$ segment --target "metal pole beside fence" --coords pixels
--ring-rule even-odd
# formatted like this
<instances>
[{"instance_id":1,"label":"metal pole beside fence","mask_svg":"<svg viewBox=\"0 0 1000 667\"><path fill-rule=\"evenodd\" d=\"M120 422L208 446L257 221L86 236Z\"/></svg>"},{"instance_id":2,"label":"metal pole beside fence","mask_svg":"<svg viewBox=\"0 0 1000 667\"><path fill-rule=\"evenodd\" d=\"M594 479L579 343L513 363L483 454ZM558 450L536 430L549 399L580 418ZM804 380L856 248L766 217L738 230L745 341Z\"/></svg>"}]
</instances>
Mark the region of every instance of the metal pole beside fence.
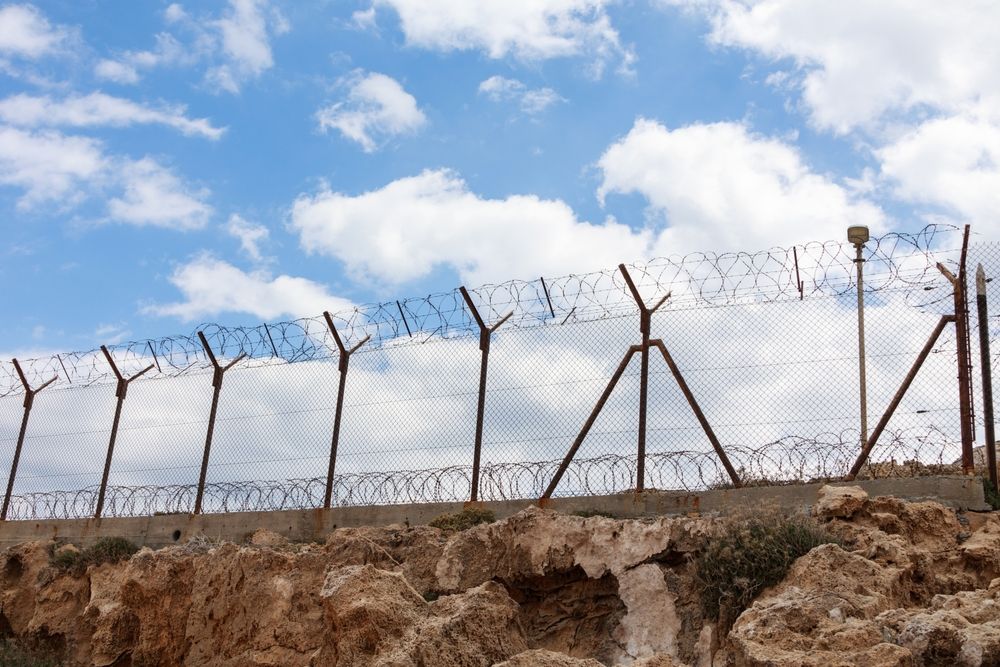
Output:
<instances>
[{"instance_id":1,"label":"metal pole beside fence","mask_svg":"<svg viewBox=\"0 0 1000 667\"><path fill-rule=\"evenodd\" d=\"M123 405L129 384L155 367L152 363L129 378L125 378L119 370L111 354L106 346L101 345L101 350L117 379L116 394L117 401L100 488L94 515L97 519L101 518L108 481Z\"/></svg>"},{"instance_id":2,"label":"metal pole beside fence","mask_svg":"<svg viewBox=\"0 0 1000 667\"><path fill-rule=\"evenodd\" d=\"M195 501L194 514L201 514L202 506L211 447L213 437L218 405L224 374L229 369L244 358L246 354L242 352L226 366L220 366L205 336L201 330L197 334L213 367L213 396L207 430L206 439Z\"/></svg>"},{"instance_id":3,"label":"metal pole beside fence","mask_svg":"<svg viewBox=\"0 0 1000 667\"><path fill-rule=\"evenodd\" d=\"M49 385L56 381L58 376L54 376L36 389L32 389L25 376L17 359L13 359L13 364L24 389L24 396L23 405L24 411L10 471L8 483L0 515L0 521L6 520L11 498L17 470L23 446L30 414L35 396Z\"/></svg>"},{"instance_id":4,"label":"metal pole beside fence","mask_svg":"<svg viewBox=\"0 0 1000 667\"><path fill-rule=\"evenodd\" d=\"M341 423L346 381L350 356L370 339L368 335L350 349L346 348L341 339L329 312L324 311L323 315L336 343L339 353L339 359L338 363L339 373L338 391L333 431L324 499L324 508L329 509L331 504L333 486Z\"/></svg>"},{"instance_id":5,"label":"metal pole beside fence","mask_svg":"<svg viewBox=\"0 0 1000 667\"><path fill-rule=\"evenodd\" d=\"M624 264L620 264L619 269L640 312L640 330L642 338L640 357L641 362L640 383L640 396L637 444L637 464L635 490L640 493L644 490L645 474L647 410L648 388L648 376L651 321L652 314L670 297L670 293L666 294L653 307L647 307Z\"/></svg>"},{"instance_id":6,"label":"metal pole beside fence","mask_svg":"<svg viewBox=\"0 0 1000 667\"><path fill-rule=\"evenodd\" d=\"M993 396L992 391L992 379L987 296L986 285L987 280L982 264L978 264L976 275L976 285L982 383L984 432L986 460L988 471L988 477L994 489L998 488Z\"/></svg>"},{"instance_id":7,"label":"metal pole beside fence","mask_svg":"<svg viewBox=\"0 0 1000 667\"><path fill-rule=\"evenodd\" d=\"M498 328L513 315L513 311L509 312L491 326L487 326L482 318L465 287L461 285L460 292L480 330L480 340L481 360L478 395L477 414L471 486L470 502L478 502L479 480L482 442L484 419L488 363L492 334Z\"/></svg>"}]
</instances>

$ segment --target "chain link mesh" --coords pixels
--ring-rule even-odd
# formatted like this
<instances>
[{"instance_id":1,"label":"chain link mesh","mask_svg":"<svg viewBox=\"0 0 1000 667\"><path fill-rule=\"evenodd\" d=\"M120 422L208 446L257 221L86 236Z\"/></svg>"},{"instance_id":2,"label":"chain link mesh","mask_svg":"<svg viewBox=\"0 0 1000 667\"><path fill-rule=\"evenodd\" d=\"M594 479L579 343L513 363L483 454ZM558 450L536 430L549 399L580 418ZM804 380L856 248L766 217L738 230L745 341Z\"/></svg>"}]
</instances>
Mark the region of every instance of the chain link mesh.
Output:
<instances>
[{"instance_id":1,"label":"chain link mesh","mask_svg":"<svg viewBox=\"0 0 1000 667\"><path fill-rule=\"evenodd\" d=\"M627 266L647 304L671 294L652 318L652 338L662 338L745 485L843 477L860 452L856 291L853 245L827 242L754 253L694 254ZM470 493L480 365L479 328L457 291L361 307L332 317L347 348L371 336L350 358L333 490L334 506L468 500ZM468 290L487 325L514 311L493 334L489 360L479 496L481 500L540 497L629 346L641 342L638 308L618 270L490 285ZM323 316L252 327L200 326L221 365L245 354L224 376L202 510L208 512L322 507L339 381L337 347ZM155 369L129 386L108 482L105 517L192 511L212 397L212 366L196 335L114 345L108 349L126 378L152 363ZM58 380L35 396L8 518L79 517L93 515L115 407L115 377L99 349L20 362L32 388L55 376ZM935 264L957 268L961 231L937 224L914 234L887 234L864 247L869 430L884 410L941 316L953 312L952 290ZM882 477L952 471L960 455L956 336L949 325L893 417L861 475ZM696 491L728 484L728 476L663 359L654 348L650 355L645 489ZM635 488L639 361L636 354L563 478L556 495L605 495ZM23 414L24 389L11 363L0 362L0 469L9 470ZM990 275L1000 275L1000 245L976 243L969 250L970 280L981 261ZM979 389L974 289L971 298L975 387ZM991 339L1000 333L999 313L991 315Z\"/></svg>"}]
</instances>

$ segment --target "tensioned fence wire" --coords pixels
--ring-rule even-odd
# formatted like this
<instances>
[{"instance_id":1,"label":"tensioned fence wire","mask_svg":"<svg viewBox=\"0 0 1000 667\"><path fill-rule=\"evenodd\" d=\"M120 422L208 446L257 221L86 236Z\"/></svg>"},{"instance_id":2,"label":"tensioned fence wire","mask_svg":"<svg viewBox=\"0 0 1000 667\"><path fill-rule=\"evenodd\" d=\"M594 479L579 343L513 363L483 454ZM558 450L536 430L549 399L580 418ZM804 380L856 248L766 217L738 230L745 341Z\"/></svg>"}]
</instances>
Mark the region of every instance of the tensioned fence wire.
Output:
<instances>
[{"instance_id":1,"label":"tensioned fence wire","mask_svg":"<svg viewBox=\"0 0 1000 667\"><path fill-rule=\"evenodd\" d=\"M628 265L642 295L649 300L672 294L653 320L654 336L664 339L745 483L775 483L841 477L859 452L854 247L828 241L755 253L695 254ZM372 336L351 358L333 497L336 506L468 499L479 365L478 329L457 291L366 306L332 316L348 347ZM487 389L480 499L538 497L628 346L639 342L637 309L617 269L577 275L489 285L469 291L487 323L514 312L494 335ZM221 362L248 355L225 375L205 495L205 512L321 507L337 387L337 348L322 316L251 327L200 326ZM196 335L111 345L110 352L126 376L150 364L156 368L129 388L105 502L106 517L192 511L212 391L210 366ZM21 362L33 387L56 375L59 379L36 397L11 507L10 518L78 517L93 514L114 406L114 377L99 350ZM887 234L865 246L865 284L868 319L869 423L874 423L940 316L951 311L950 289L935 264L955 265L960 236L952 227L932 226L913 234ZM864 474L879 476L947 470L959 456L954 333L944 334L876 449ZM645 488L696 490L725 484L724 471L665 366L652 355ZM610 494L635 488L638 361L633 361L557 490L558 495ZM9 363L0 363L0 452L8 466L21 415L21 384Z\"/></svg>"}]
</instances>

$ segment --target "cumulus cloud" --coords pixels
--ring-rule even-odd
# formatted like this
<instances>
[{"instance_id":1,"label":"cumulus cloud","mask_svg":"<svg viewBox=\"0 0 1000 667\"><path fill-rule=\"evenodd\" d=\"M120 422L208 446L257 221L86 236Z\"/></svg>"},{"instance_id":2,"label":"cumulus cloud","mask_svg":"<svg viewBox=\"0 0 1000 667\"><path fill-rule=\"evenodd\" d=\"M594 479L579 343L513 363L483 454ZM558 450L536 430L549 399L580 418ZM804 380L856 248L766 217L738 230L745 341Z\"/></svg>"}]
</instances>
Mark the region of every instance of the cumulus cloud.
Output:
<instances>
[{"instance_id":1,"label":"cumulus cloud","mask_svg":"<svg viewBox=\"0 0 1000 667\"><path fill-rule=\"evenodd\" d=\"M261 319L274 319L284 316L296 317L316 314L325 310L335 311L351 309L353 305L347 300L331 295L324 286L304 278L285 275L272 276L269 272L261 270L248 273L231 264L205 253L176 269L169 280L181 292L185 300L173 303L145 306L144 312L156 315L178 317L186 321L215 316L221 313L245 313Z\"/></svg>"},{"instance_id":2,"label":"cumulus cloud","mask_svg":"<svg viewBox=\"0 0 1000 667\"><path fill-rule=\"evenodd\" d=\"M109 59L102 59L95 66L94 73L97 78L121 84L134 84L138 82L140 78L135 66L126 62L122 62Z\"/></svg>"},{"instance_id":3,"label":"cumulus cloud","mask_svg":"<svg viewBox=\"0 0 1000 667\"><path fill-rule=\"evenodd\" d=\"M995 237L1000 231L1000 124L970 117L955 116L926 121L875 151L882 164L881 175L893 186L896 196L909 201L938 207L947 214L973 223L978 230Z\"/></svg>"},{"instance_id":4,"label":"cumulus cloud","mask_svg":"<svg viewBox=\"0 0 1000 667\"><path fill-rule=\"evenodd\" d=\"M151 226L182 230L198 229L204 227L212 213L212 208L204 201L209 194L207 190L193 188L185 183L170 170L150 158L144 158L124 164L117 170L121 175L123 191L122 196L113 198L108 202L108 211L113 220L138 226Z\"/></svg>"},{"instance_id":5,"label":"cumulus cloud","mask_svg":"<svg viewBox=\"0 0 1000 667\"><path fill-rule=\"evenodd\" d=\"M279 13L268 14L268 0L230 0L228 12L214 24L221 37L221 49L225 62L210 69L207 74L207 80L230 92L238 92L241 82L256 77L274 65L270 42L270 34L281 34L288 31L289 26Z\"/></svg>"},{"instance_id":6,"label":"cumulus cloud","mask_svg":"<svg viewBox=\"0 0 1000 667\"><path fill-rule=\"evenodd\" d=\"M231 214L226 227L226 232L231 236L239 240L242 251L254 262L261 262L265 259L260 249L260 244L269 238L269 231L267 227L249 222L237 214Z\"/></svg>"},{"instance_id":7,"label":"cumulus cloud","mask_svg":"<svg viewBox=\"0 0 1000 667\"><path fill-rule=\"evenodd\" d=\"M68 126L75 127L108 126L121 127L137 124L161 124L175 129L186 135L198 135L214 140L221 137L226 129L213 126L208 119L187 117L184 106L154 108L125 99L97 92L83 96L73 95L58 100L47 96L37 96L18 94L0 100L0 119L10 124L25 127L49 127Z\"/></svg>"},{"instance_id":8,"label":"cumulus cloud","mask_svg":"<svg viewBox=\"0 0 1000 667\"><path fill-rule=\"evenodd\" d=\"M95 75L103 79L125 84L136 83L144 70L169 66L189 66L206 63L205 80L209 85L226 92L238 93L244 83L260 76L274 65L271 38L288 32L289 24L282 14L266 0L231 0L221 16L197 16L190 14L178 3L168 5L163 18L171 30L157 33L153 49L129 51L101 60L95 68Z\"/></svg>"},{"instance_id":9,"label":"cumulus cloud","mask_svg":"<svg viewBox=\"0 0 1000 667\"><path fill-rule=\"evenodd\" d=\"M602 200L612 193L638 193L648 201L651 214L646 228L636 230L610 218L599 224L580 220L566 203L523 194L490 199L474 194L454 171L432 170L390 182L382 188L356 195L323 190L313 195L301 195L293 204L290 221L304 250L340 259L352 274L394 284L422 277L441 265L457 271L463 280L475 283L567 273L612 266L621 261L706 249L723 250L790 244L818 238L840 238L847 224L868 224L876 233L888 225L881 209L856 197L850 190L810 170L794 147L773 138L755 136L739 123L696 125L671 130L655 122L639 119L627 136L609 147L597 163L603 177L597 194Z\"/></svg>"},{"instance_id":10,"label":"cumulus cloud","mask_svg":"<svg viewBox=\"0 0 1000 667\"><path fill-rule=\"evenodd\" d=\"M70 36L70 30L60 26L53 26L37 8L29 4L11 4L0 8L0 54L35 59L54 53L61 49Z\"/></svg>"},{"instance_id":11,"label":"cumulus cloud","mask_svg":"<svg viewBox=\"0 0 1000 667\"><path fill-rule=\"evenodd\" d=\"M909 111L925 107L954 112L987 97L1000 102L1000 71L992 65L1000 59L1000 44L994 27L1000 23L1000 6L995 3L942 3L931 0L890 0L872 3L861 0L823 0L806 4L787 0L676 0L669 3L693 6L709 14L712 24L711 40L717 44L749 49L781 62L789 62L815 124L841 132L876 121L887 111Z\"/></svg>"},{"instance_id":12,"label":"cumulus cloud","mask_svg":"<svg viewBox=\"0 0 1000 667\"><path fill-rule=\"evenodd\" d=\"M68 206L84 197L89 185L102 182L106 177L110 163L99 141L90 138L69 136L53 131L28 131L11 127L0 126L0 184L15 187L23 191L17 206L26 209L46 201L58 201Z\"/></svg>"},{"instance_id":13,"label":"cumulus cloud","mask_svg":"<svg viewBox=\"0 0 1000 667\"><path fill-rule=\"evenodd\" d=\"M883 212L871 203L855 200L847 189L808 168L797 149L781 140L754 135L741 123L694 124L672 130L652 120L639 119L627 135L609 147L597 162L603 176L598 194L602 201L611 193L639 193L646 199L652 212L668 224L659 241L660 253L683 252L696 249L733 250L775 245L785 246L809 240L841 237L847 224L865 224L878 231L887 225Z\"/></svg>"},{"instance_id":14,"label":"cumulus cloud","mask_svg":"<svg viewBox=\"0 0 1000 667\"><path fill-rule=\"evenodd\" d=\"M607 63L617 59L622 69L627 71L636 57L623 44L606 11L609 0L536 0L532 2L508 2L504 0L482 0L475 2L460 0L375 0L375 6L390 6L398 14L407 45L440 51L479 50L495 60L510 56L525 61L538 61L560 57L579 56L589 59L595 75L600 75Z\"/></svg>"},{"instance_id":15,"label":"cumulus cloud","mask_svg":"<svg viewBox=\"0 0 1000 667\"><path fill-rule=\"evenodd\" d=\"M493 101L515 101L525 114L534 115L541 113L551 106L559 102L565 101L556 91L548 87L529 89L522 81L495 75L481 82L478 88L479 93L485 95Z\"/></svg>"},{"instance_id":16,"label":"cumulus cloud","mask_svg":"<svg viewBox=\"0 0 1000 667\"><path fill-rule=\"evenodd\" d=\"M386 140L399 135L415 132L428 122L425 115L419 108L416 99L410 94L394 79L383 74L373 72L365 75L358 74L352 77L346 100L321 109L315 114L321 131L338 130L346 138L359 143L365 152L373 152Z\"/></svg>"},{"instance_id":17,"label":"cumulus cloud","mask_svg":"<svg viewBox=\"0 0 1000 667\"><path fill-rule=\"evenodd\" d=\"M49 202L58 202L61 208L69 209L89 200L112 193L107 204L107 221L144 226L149 225L184 230L203 227L213 210L205 201L209 194L206 190L194 188L170 170L148 157L137 160L107 153L102 143L94 139L67 135L52 130L32 131L0 125L0 184L20 189L23 193L18 200L19 209L30 209Z\"/></svg>"},{"instance_id":18,"label":"cumulus cloud","mask_svg":"<svg viewBox=\"0 0 1000 667\"><path fill-rule=\"evenodd\" d=\"M416 176L398 179L379 189L355 196L324 190L314 195L301 195L292 207L291 226L299 234L301 246L308 252L325 254L343 261L351 273L392 284L422 277L439 265L455 269L466 280L477 283L532 276L545 272L551 275L616 264L624 258L645 256L651 236L611 221L600 226L580 221L563 201L542 199L532 195L515 195L500 199L483 198L469 190L464 180L449 170L428 170Z\"/></svg>"},{"instance_id":19,"label":"cumulus cloud","mask_svg":"<svg viewBox=\"0 0 1000 667\"><path fill-rule=\"evenodd\" d=\"M995 3L937 3L932 0L876 2L823 0L806 4L787 0L661 0L664 4L681 5L707 15L711 23L710 41L718 45L745 49L772 60L779 69L766 77L768 82L800 94L800 103L816 127L838 134L862 133L864 146L874 146L873 155L882 162L879 182L899 199L921 205L959 221L985 225L992 233L1000 216L1000 207L992 194L1000 177L995 138L1000 129L1000 70L992 65L1000 59L1000 40L996 39L995 26L1000 24L1000 6ZM917 163L916 158L935 161Z\"/></svg>"}]
</instances>

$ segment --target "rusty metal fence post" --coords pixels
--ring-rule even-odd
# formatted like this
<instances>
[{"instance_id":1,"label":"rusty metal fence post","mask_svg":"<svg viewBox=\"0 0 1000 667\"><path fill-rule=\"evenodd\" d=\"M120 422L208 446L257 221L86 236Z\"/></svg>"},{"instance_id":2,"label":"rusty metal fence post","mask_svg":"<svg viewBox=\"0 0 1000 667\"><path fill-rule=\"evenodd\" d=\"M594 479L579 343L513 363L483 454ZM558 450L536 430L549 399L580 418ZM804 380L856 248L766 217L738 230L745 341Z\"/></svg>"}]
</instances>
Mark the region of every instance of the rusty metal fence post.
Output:
<instances>
[{"instance_id":1,"label":"rusty metal fence post","mask_svg":"<svg viewBox=\"0 0 1000 667\"><path fill-rule=\"evenodd\" d=\"M23 372L17 359L13 359L13 364L21 382L25 393L23 403L24 412L15 449L2 509L0 509L0 521L6 520L11 498L17 470L31 410L36 395L56 380L59 376L54 376L36 389L32 389Z\"/></svg>"},{"instance_id":2,"label":"rusty metal fence post","mask_svg":"<svg viewBox=\"0 0 1000 667\"><path fill-rule=\"evenodd\" d=\"M106 346L101 345L101 350L117 379L116 394L117 401L100 488L94 515L97 519L101 518L115 444L122 410L128 387L131 382L154 368L152 363L131 377L126 379L119 370L111 354Z\"/></svg>"},{"instance_id":3,"label":"rusty metal fence post","mask_svg":"<svg viewBox=\"0 0 1000 667\"><path fill-rule=\"evenodd\" d=\"M465 287L461 286L459 290L480 330L480 339L481 361L478 396L477 415L474 451L470 498L470 502L478 502L480 465L484 419L486 387L489 354L492 334L513 315L513 311L509 312L491 326L487 326L482 318Z\"/></svg>"},{"instance_id":4,"label":"rusty metal fence post","mask_svg":"<svg viewBox=\"0 0 1000 667\"><path fill-rule=\"evenodd\" d=\"M984 442L988 472L988 477L995 490L998 486L998 474L997 469L991 361L990 352L988 311L986 284L987 280L983 267L980 263L977 268L976 279L977 305L982 383L983 406L982 411L984 423Z\"/></svg>"},{"instance_id":5,"label":"rusty metal fence post","mask_svg":"<svg viewBox=\"0 0 1000 667\"><path fill-rule=\"evenodd\" d=\"M206 439L195 501L194 514L200 514L201 512L211 447L213 437L218 405L224 374L229 369L244 358L246 354L242 352L226 366L220 366L205 336L201 330L197 334L213 367L213 396L207 430Z\"/></svg>"},{"instance_id":6,"label":"rusty metal fence post","mask_svg":"<svg viewBox=\"0 0 1000 667\"><path fill-rule=\"evenodd\" d=\"M367 335L349 350L345 347L333 322L329 312L324 311L323 315L336 343L339 353L338 367L339 371L339 381L335 415L324 500L323 508L330 509L338 448L346 381L350 356L371 338Z\"/></svg>"},{"instance_id":7,"label":"rusty metal fence post","mask_svg":"<svg viewBox=\"0 0 1000 667\"><path fill-rule=\"evenodd\" d=\"M742 483L704 414L662 340L650 338L652 314L671 296L669 292L651 307L647 307L624 264L619 264L619 269L640 312L640 331L642 335L642 344L630 346L561 463L540 499L541 504L551 497L576 454L634 355L641 352L640 401L639 411L636 482L635 491L641 493L644 489L648 372L648 352L652 345L660 350L678 385L693 411L735 487L740 487Z\"/></svg>"},{"instance_id":8,"label":"rusty metal fence post","mask_svg":"<svg viewBox=\"0 0 1000 667\"><path fill-rule=\"evenodd\" d=\"M638 493L644 491L645 473L646 442L647 402L649 353L652 315L669 298L670 293L666 294L653 307L647 307L624 264L619 264L619 268L640 312L640 329L642 340L640 352L641 356L640 387L640 399L638 424L637 465L635 489Z\"/></svg>"},{"instance_id":9,"label":"rusty metal fence post","mask_svg":"<svg viewBox=\"0 0 1000 667\"><path fill-rule=\"evenodd\" d=\"M953 287L954 315L956 337L959 395L960 426L963 474L969 475L974 472L973 442L975 429L972 401L971 357L969 339L969 321L966 294L966 263L970 228L967 224L964 230L962 247L957 277L941 263L937 263L937 267Z\"/></svg>"}]
</instances>

